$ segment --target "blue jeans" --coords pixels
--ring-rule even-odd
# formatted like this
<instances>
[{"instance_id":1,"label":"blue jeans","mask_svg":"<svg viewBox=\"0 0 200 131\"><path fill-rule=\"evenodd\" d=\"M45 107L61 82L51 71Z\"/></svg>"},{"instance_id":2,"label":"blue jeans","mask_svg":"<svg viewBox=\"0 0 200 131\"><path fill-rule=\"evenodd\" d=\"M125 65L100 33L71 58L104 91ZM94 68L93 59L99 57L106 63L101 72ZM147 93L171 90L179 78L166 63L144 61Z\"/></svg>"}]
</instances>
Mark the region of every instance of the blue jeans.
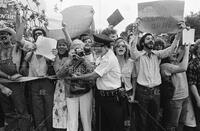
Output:
<instances>
[{"instance_id":1,"label":"blue jeans","mask_svg":"<svg viewBox=\"0 0 200 131\"><path fill-rule=\"evenodd\" d=\"M52 113L53 105L54 89L55 89L54 85L52 81L48 79L38 79L40 80L36 80L29 82L29 85L31 89L32 99L33 112L35 124L37 131L53 131L52 122Z\"/></svg>"},{"instance_id":2,"label":"blue jeans","mask_svg":"<svg viewBox=\"0 0 200 131\"><path fill-rule=\"evenodd\" d=\"M143 86L138 84L136 90L136 99L139 103L140 106L137 106L136 109L136 115L135 113L136 121L136 130L139 131L158 131L159 129L150 117L144 112L146 111L156 120L160 119L159 118L160 100L159 89L158 87L154 87L150 89L151 88L145 87Z\"/></svg>"},{"instance_id":3,"label":"blue jeans","mask_svg":"<svg viewBox=\"0 0 200 131\"><path fill-rule=\"evenodd\" d=\"M182 130L186 117L187 108L188 102L189 99L187 98L183 98L185 99L175 100L171 100L165 104L167 105L164 106L163 113L163 123L167 131L173 131L178 130L182 131Z\"/></svg>"}]
</instances>

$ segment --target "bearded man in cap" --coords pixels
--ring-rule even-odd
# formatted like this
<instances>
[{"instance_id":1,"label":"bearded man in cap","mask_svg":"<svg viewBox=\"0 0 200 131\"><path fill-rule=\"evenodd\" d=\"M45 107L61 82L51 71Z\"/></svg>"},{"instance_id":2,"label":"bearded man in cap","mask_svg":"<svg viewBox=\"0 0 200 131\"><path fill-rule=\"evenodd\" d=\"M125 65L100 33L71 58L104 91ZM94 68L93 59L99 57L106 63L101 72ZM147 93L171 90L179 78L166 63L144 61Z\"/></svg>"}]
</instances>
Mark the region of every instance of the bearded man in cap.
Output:
<instances>
[{"instance_id":1,"label":"bearded man in cap","mask_svg":"<svg viewBox=\"0 0 200 131\"><path fill-rule=\"evenodd\" d=\"M138 30L138 26L140 22L141 21L137 21L134 27L136 30L134 33L135 38L134 36L130 41L130 45L132 45L131 52L131 57L136 61L137 75L137 79L136 96L135 94L136 99L139 103L139 110L137 107L136 114L136 130L141 131L156 131L159 129L153 121L154 120L158 120L159 106L160 108L159 101L160 97L159 88L160 83L161 85L160 64L162 59L167 57L174 52L179 42L181 34L182 29L186 27L184 22L182 22L178 23L180 29L176 35L176 36L171 46L163 50L153 50L155 43L154 37L151 33L147 33L141 37L139 43L142 49L141 51L138 51L137 47L136 47L139 34ZM152 120L145 112L148 112L154 119Z\"/></svg>"},{"instance_id":2,"label":"bearded man in cap","mask_svg":"<svg viewBox=\"0 0 200 131\"><path fill-rule=\"evenodd\" d=\"M94 35L94 40L96 43L94 49L99 58L97 66L93 72L92 73L84 74L79 76L75 75L73 75L71 79L77 80L79 79L88 81L91 80L96 80L96 82L97 90L95 95L96 101L96 107L98 107L98 109L96 109L97 118L96 123L97 121L97 130L100 131L122 131L123 129L123 109L122 104L123 98L121 94L121 73L119 64L117 59L114 53L110 47L111 47L111 42L114 41L105 35L101 34L98 35Z\"/></svg>"},{"instance_id":3,"label":"bearded man in cap","mask_svg":"<svg viewBox=\"0 0 200 131\"><path fill-rule=\"evenodd\" d=\"M3 111L5 114L6 122L8 123L7 128L7 130L16 130L14 129L19 127L20 131L28 131L30 127L30 115L28 114L25 97L24 94L24 88L22 84L18 82L13 82L11 83L0 83L4 86L8 88L6 91L7 91L6 96L4 92L4 94L0 94L1 104ZM16 32L12 29L3 25L0 28L0 77L6 79L13 81L22 76L20 73L22 58L21 60L22 54L22 49L24 45L23 45L19 42L15 42L14 39L15 41Z\"/></svg>"}]
</instances>

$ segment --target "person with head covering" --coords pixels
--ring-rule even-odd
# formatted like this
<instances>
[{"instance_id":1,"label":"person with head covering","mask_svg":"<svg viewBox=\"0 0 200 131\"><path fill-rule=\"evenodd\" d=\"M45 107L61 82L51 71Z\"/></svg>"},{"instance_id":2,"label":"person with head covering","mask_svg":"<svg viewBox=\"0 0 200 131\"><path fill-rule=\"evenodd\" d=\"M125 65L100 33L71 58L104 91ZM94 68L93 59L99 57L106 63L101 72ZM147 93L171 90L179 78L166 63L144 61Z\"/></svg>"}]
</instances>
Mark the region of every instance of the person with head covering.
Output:
<instances>
[{"instance_id":1,"label":"person with head covering","mask_svg":"<svg viewBox=\"0 0 200 131\"><path fill-rule=\"evenodd\" d=\"M139 42L140 45L142 49L141 51L138 51L136 46L138 38L138 33L131 41L132 45L131 50L131 57L136 61L137 75L137 82L136 95L135 97L139 104L144 110L149 112L154 118L156 120L158 120L159 106L159 85L161 84L160 65L161 59L165 58L171 54L175 49L177 45L181 35L180 35L183 28L186 28L185 23L182 22L178 24L180 29L179 31L171 46L163 50L157 50L159 51L153 50L153 49L155 42L154 37L151 33L147 33L142 36ZM154 131L158 130L158 128L142 109L138 109L136 115L136 126L137 130L142 131ZM140 21L139 20L136 24L135 23L137 29Z\"/></svg>"},{"instance_id":2,"label":"person with head covering","mask_svg":"<svg viewBox=\"0 0 200 131\"><path fill-rule=\"evenodd\" d=\"M79 75L75 75L75 74L70 78L68 79L77 80L82 80L87 81L92 80L96 80L97 92L96 90L95 97L96 101L95 103L97 108L96 109L96 129L99 131L122 131L124 126L123 125L123 109L122 104L124 100L124 99L121 94L121 75L120 66L118 61L114 53L111 48L111 42L113 42L114 41L107 36L102 34L97 34L92 36L94 36L95 45L94 49L97 55L99 56L97 66L93 72L85 74Z\"/></svg>"},{"instance_id":3,"label":"person with head covering","mask_svg":"<svg viewBox=\"0 0 200 131\"><path fill-rule=\"evenodd\" d=\"M72 74L80 75L85 74L91 72L93 68L91 63L84 59L84 44L81 40L77 39L75 39L72 43L71 47L69 52L70 58L69 62L65 63L63 67L57 72L57 76L61 79L65 79L66 98L66 104L68 113L67 116L67 130L70 131L78 131L79 123L79 113L80 111L80 116L84 131L92 131L91 122L92 124L92 97L93 99L92 93L92 89L91 91L92 84L91 82L87 82L80 80L72 80L65 78L74 75Z\"/></svg>"},{"instance_id":4,"label":"person with head covering","mask_svg":"<svg viewBox=\"0 0 200 131\"><path fill-rule=\"evenodd\" d=\"M23 61L22 57L23 49L24 44L20 43L16 38L16 32L12 29L3 25L0 28L0 77L6 79L13 81L12 83L0 83L4 86L7 87L5 93L7 92L7 95L0 93L1 106L5 115L5 120L8 124L6 128L9 130L16 130L18 129L22 131L28 131L30 128L30 116L27 109L25 96L24 95L24 89L23 84L22 84L18 82L13 82L17 79L22 76L20 72L21 67L22 69L21 62ZM18 15L17 13L17 17L19 17ZM18 27L17 30L18 32ZM15 121L17 122L12 122Z\"/></svg>"},{"instance_id":5,"label":"person with head covering","mask_svg":"<svg viewBox=\"0 0 200 131\"><path fill-rule=\"evenodd\" d=\"M47 76L54 75L55 73L53 67L53 61L48 59L45 57L41 55L37 55L35 52L36 47L35 43L37 40L39 36L44 37L46 36L46 33L44 29L40 28L35 28L32 33L34 41L32 44L35 47L34 50L30 50L26 53L25 57L25 61L27 62L29 66L28 71L28 76L31 77L41 77L41 79L37 79L32 81L28 81L26 86L30 89L32 102L31 104L33 108L32 109L33 114L34 118L34 122L36 130L41 131L45 130L52 131L53 131L52 123L52 119L53 99L54 91L55 87L54 82L53 80L47 78ZM17 37L22 43L26 43L26 41L22 39L24 28L23 24L24 25L26 21L23 21L20 25L20 29L19 34ZM43 43L41 44L45 44L47 43Z\"/></svg>"}]
</instances>

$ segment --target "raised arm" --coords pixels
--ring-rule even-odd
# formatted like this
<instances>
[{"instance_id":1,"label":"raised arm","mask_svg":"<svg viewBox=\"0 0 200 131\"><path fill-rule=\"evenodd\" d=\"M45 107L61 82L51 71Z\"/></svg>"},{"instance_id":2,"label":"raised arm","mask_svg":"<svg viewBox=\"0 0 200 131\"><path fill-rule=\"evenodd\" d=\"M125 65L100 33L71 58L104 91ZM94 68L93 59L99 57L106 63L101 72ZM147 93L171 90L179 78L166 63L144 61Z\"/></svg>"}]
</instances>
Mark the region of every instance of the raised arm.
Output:
<instances>
[{"instance_id":1,"label":"raised arm","mask_svg":"<svg viewBox=\"0 0 200 131\"><path fill-rule=\"evenodd\" d=\"M171 64L167 64L167 68L166 68L168 72L172 74L175 73L179 73L187 71L189 56L189 46L185 46L184 50L185 50L184 54L183 59L178 65ZM162 68L162 65L161 66Z\"/></svg>"},{"instance_id":2,"label":"raised arm","mask_svg":"<svg viewBox=\"0 0 200 131\"><path fill-rule=\"evenodd\" d=\"M66 41L69 43L69 48L71 46L72 42L71 38L69 34L66 30L66 24L64 23L62 23L63 27L62 30L65 36Z\"/></svg>"},{"instance_id":3,"label":"raised arm","mask_svg":"<svg viewBox=\"0 0 200 131\"><path fill-rule=\"evenodd\" d=\"M138 51L137 46L138 41L139 33L138 27L140 22L138 18L138 21L137 19L133 26L133 29L132 30L134 31L132 36L129 37L131 37L129 43L129 44L131 47L130 51L131 57L134 61L135 60L141 56L141 53Z\"/></svg>"},{"instance_id":4,"label":"raised arm","mask_svg":"<svg viewBox=\"0 0 200 131\"><path fill-rule=\"evenodd\" d=\"M19 45L20 43L21 48L23 46L25 42L22 40L24 32L25 23L25 19L21 17L19 12L17 10L16 17L16 40Z\"/></svg>"},{"instance_id":5,"label":"raised arm","mask_svg":"<svg viewBox=\"0 0 200 131\"><path fill-rule=\"evenodd\" d=\"M167 57L172 53L174 52L179 43L181 37L182 31L183 29L187 28L184 22L182 22L182 21L178 23L179 27L178 26L179 29L176 35L175 34L175 38L173 42L170 47L167 48L163 50L156 51L153 53L156 53L158 57L162 59L162 58L166 58Z\"/></svg>"}]
</instances>

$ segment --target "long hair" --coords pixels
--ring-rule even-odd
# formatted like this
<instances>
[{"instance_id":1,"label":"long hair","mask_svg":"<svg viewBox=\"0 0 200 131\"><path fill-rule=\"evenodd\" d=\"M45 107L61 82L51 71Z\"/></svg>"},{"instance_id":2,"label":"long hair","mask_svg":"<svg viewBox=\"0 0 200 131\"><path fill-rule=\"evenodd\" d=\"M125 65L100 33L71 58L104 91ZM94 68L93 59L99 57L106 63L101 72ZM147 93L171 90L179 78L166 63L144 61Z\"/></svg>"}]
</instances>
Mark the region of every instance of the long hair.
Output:
<instances>
[{"instance_id":1,"label":"long hair","mask_svg":"<svg viewBox=\"0 0 200 131\"><path fill-rule=\"evenodd\" d=\"M118 47L119 43L123 42L125 45L126 50L124 54L124 58L126 62L130 57L130 48L126 41L121 37L117 38L119 39L116 39L113 50L115 54L116 55L117 55L116 52L116 48Z\"/></svg>"},{"instance_id":2,"label":"long hair","mask_svg":"<svg viewBox=\"0 0 200 131\"><path fill-rule=\"evenodd\" d=\"M64 54L59 54L59 53L58 51L58 55L60 59L64 57L68 57L69 56L69 52L70 48L69 45L65 39L59 39L58 41L57 39L57 44L56 48L58 49L58 43L62 43L62 42L66 44L68 49L67 50Z\"/></svg>"},{"instance_id":3,"label":"long hair","mask_svg":"<svg viewBox=\"0 0 200 131\"><path fill-rule=\"evenodd\" d=\"M150 35L153 36L151 33L148 33L144 34L141 38L139 42L139 47L142 51L144 47L145 38Z\"/></svg>"}]
</instances>

